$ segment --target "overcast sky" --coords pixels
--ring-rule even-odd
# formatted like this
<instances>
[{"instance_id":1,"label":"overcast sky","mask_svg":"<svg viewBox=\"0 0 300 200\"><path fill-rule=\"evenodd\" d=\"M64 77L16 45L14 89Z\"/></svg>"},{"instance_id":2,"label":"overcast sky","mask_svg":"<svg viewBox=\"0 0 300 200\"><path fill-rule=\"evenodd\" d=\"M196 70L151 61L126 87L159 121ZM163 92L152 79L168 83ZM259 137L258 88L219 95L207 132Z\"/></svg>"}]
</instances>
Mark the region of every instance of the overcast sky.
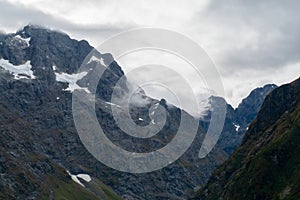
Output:
<instances>
[{"instance_id":1,"label":"overcast sky","mask_svg":"<svg viewBox=\"0 0 300 200\"><path fill-rule=\"evenodd\" d=\"M98 46L101 42L117 33L135 28L146 27L164 28L176 31L189 37L202 46L215 63L224 83L226 100L235 107L254 88L269 83L281 84L290 82L300 76L300 1L294 0L285 1L275 0L264 1L260 0L245 1L239 0L218 1L192 0L188 1L176 0L155 1L129 0L88 0L84 1L76 0L53 0L49 1L35 0L26 0L22 1L12 0L0 0L0 30L4 32L14 32L29 23L36 24L66 32L72 37L78 39L86 39L94 46ZM123 69L127 71L133 63L129 58L120 61ZM159 97L160 93L156 91L154 95ZM166 57L157 59L163 62Z\"/></svg>"}]
</instances>

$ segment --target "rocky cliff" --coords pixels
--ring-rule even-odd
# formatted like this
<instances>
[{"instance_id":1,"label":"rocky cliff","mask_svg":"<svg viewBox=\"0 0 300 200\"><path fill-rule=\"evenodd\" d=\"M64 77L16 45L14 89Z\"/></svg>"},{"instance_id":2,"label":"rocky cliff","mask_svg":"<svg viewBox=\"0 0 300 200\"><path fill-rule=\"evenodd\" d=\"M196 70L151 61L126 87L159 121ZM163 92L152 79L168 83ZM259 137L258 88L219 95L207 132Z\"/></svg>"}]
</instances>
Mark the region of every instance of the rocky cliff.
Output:
<instances>
[{"instance_id":1,"label":"rocky cliff","mask_svg":"<svg viewBox=\"0 0 300 200\"><path fill-rule=\"evenodd\" d=\"M142 139L126 135L116 124L112 115L112 109L116 107L121 114L125 113L121 105L113 104L109 102L113 88L124 73L110 54L95 52L96 59L89 62L90 71L78 71L82 62L93 49L86 41L76 41L63 33L34 26L27 26L16 33L3 36L0 42L0 86L1 94L0 98L1 114L1 159L0 164L1 176L0 183L1 187L0 194L7 199L39 199L45 197L56 199L62 198L73 199L99 198L110 199L115 199L119 198L112 190L125 199L183 199L196 187L205 183L213 169L223 162L227 155L217 146L206 159L199 159L198 154L204 133L200 128L193 143L186 153L178 160L165 168L145 174L132 174L118 171L107 167L94 158L82 144L75 128L72 113L72 91L79 90L89 92L93 90L85 78L91 76L98 70L105 71L96 88L96 115L108 138L116 144L129 151L138 152L148 152L166 145L175 136L179 126L181 113L185 114L192 122L196 122L194 118L178 108L167 104L165 100L155 100L148 97L141 91L136 94L146 102L143 106L132 104L130 108L130 115L137 124L144 125L153 123L152 119L159 119L159 113L154 113L151 120L149 114L154 105L161 105L166 109L167 113L166 123L160 133L148 139ZM118 91L119 96L126 95L130 87L130 83L125 79ZM92 180L79 178L83 175L89 176Z\"/></svg>"},{"instance_id":2,"label":"rocky cliff","mask_svg":"<svg viewBox=\"0 0 300 200\"><path fill-rule=\"evenodd\" d=\"M209 119L209 115L202 120L196 119L180 109L168 104L165 100L157 100L149 98L141 89L135 94L144 104L130 104L129 113L124 112L128 109L121 104L114 104L110 102L113 89L124 74L121 68L108 52L97 52L85 41L77 41L60 32L46 29L36 26L27 26L16 33L0 36L0 109L1 113L0 128L1 155L0 160L0 197L7 199L39 199L43 198L58 199L118 199L122 197L126 199L184 199L196 188L205 184L212 171L223 162L238 144L243 133L237 127L239 123L231 106L227 105L227 116L224 129L219 143L205 159L199 159L198 155ZM105 166L93 157L82 144L75 127L72 112L72 94L76 89L89 93L95 89L95 109L98 121L102 126L107 137L115 144L129 151L136 152L148 152L161 148L167 144L175 137L180 124L181 114L185 115L190 123L200 123L204 129L199 128L193 143L183 156L175 162L165 168L145 174L132 174L118 171ZM156 135L147 139L143 139L130 136L120 129L113 118L112 110L116 109L118 113L126 118L130 116L136 124L143 126L151 124L154 128L159 125L161 114L152 109L159 106L163 107L166 111L166 122L160 132ZM121 97L129 93L131 86L125 78L116 93ZM103 75L94 89L87 81L99 71L103 70ZM89 71L80 71L80 66L92 50L95 57L87 62ZM242 130L246 128L247 121L244 118ZM244 106L245 110L252 106L250 102ZM190 133L187 128L186 134Z\"/></svg>"}]
</instances>

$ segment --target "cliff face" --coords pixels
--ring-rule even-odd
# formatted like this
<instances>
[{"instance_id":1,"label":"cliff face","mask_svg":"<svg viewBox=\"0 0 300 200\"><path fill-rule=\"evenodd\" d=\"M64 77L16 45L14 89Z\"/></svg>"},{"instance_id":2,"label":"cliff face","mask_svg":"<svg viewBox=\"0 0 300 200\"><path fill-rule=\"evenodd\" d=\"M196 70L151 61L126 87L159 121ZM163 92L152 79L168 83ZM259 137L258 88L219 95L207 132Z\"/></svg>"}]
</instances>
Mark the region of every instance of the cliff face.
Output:
<instances>
[{"instance_id":1,"label":"cliff face","mask_svg":"<svg viewBox=\"0 0 300 200\"><path fill-rule=\"evenodd\" d=\"M210 99L211 108L214 109L221 101L227 105L227 109L225 121L223 129L220 137L218 143L219 146L229 155L235 150L237 146L241 144L242 139L250 124L254 120L258 113L266 96L278 86L273 84L269 84L255 89L245 98L244 98L237 108L235 109L230 105L221 97L216 97L212 96ZM205 131L208 126L210 119L210 112L208 112L204 119L200 120L200 124L204 127Z\"/></svg>"},{"instance_id":2,"label":"cliff face","mask_svg":"<svg viewBox=\"0 0 300 200\"><path fill-rule=\"evenodd\" d=\"M149 152L164 147L174 138L178 130L182 113L188 118L190 123L199 123L205 130L209 122L210 115L199 121L180 109L168 104L165 100L157 100L149 98L141 89L135 94L144 104L131 104L129 113L135 123L144 126L151 124L155 127L162 118L158 110L150 110L160 104L166 111L166 122L161 131L156 135L147 139L143 139L130 136L120 129L113 118L112 109L116 108L121 116L128 117L122 104L117 105L110 102L113 89L117 83L124 74L120 66L115 62L110 54L94 51L96 59L91 59L88 65L90 70L77 72L86 57L93 49L86 41L76 41L63 33L34 26L27 26L14 34L0 36L0 141L1 145L0 150L0 197L7 199L37 199L44 198L94 199L98 198L111 199L118 199L120 195L125 199L179 199L186 198L190 192L206 183L213 170L222 163L241 141L244 132L260 106L260 100L273 88L269 88L250 97L255 100L247 101L236 111L228 104L224 129L218 144L205 159L199 159L198 154L205 134L200 127L194 141L186 153L178 160L165 168L146 174L132 174L120 172L107 167L94 158L83 145L79 137L74 124L72 112L72 93L76 88L88 92L94 90L87 80L96 74L97 70L105 71L96 88L95 110L98 120L107 136L113 143L129 151L136 152ZM124 78L121 87L117 88L119 96L127 96L132 85ZM240 120L235 114L245 115L251 109L251 116ZM225 101L223 98L211 97L212 107L215 102ZM80 174L88 175L92 180L88 181L81 178Z\"/></svg>"},{"instance_id":3,"label":"cliff face","mask_svg":"<svg viewBox=\"0 0 300 200\"><path fill-rule=\"evenodd\" d=\"M64 198L71 199L119 199L112 189L104 184L81 163L91 164L85 160L94 160L81 144L74 128L71 110L71 93L66 90L70 84L62 81L57 81L57 74L71 74L76 72L85 57L93 48L85 41L78 41L70 39L67 35L33 26L28 26L19 32L1 37L0 46L0 89L1 93L0 100L0 156L0 171L1 175L0 184L0 199L60 199ZM92 177L92 182L77 177L82 185L73 181L67 171L71 171L73 180L77 174L84 174Z\"/></svg>"},{"instance_id":4,"label":"cliff face","mask_svg":"<svg viewBox=\"0 0 300 200\"><path fill-rule=\"evenodd\" d=\"M270 92L276 88L277 88L277 86L273 84L267 84L267 85L255 89L244 99L242 101L239 105L235 112L237 119L241 127L245 127L249 126L249 123L252 122L257 115L262 105L265 98Z\"/></svg>"},{"instance_id":5,"label":"cliff face","mask_svg":"<svg viewBox=\"0 0 300 200\"><path fill-rule=\"evenodd\" d=\"M151 106L160 104L167 110L167 118L166 123L160 133L146 140L129 136L120 129L115 122L112 115L112 107L118 107L120 113L124 114L122 106L109 103L113 87L124 73L114 60L109 66L105 65L114 58L110 55L97 52L98 61L93 60L89 63L90 71L82 73L77 71L84 59L93 48L85 41L77 41L62 33L33 26L27 26L15 34L5 35L0 38L0 109L1 113L0 128L0 171L1 175L0 184L0 197L7 199L39 199L45 197L49 198L88 199L98 198L111 199L119 198L114 191L125 199L179 199L187 197L188 193L198 186L204 184L213 170L224 161L227 155L217 146L207 158L199 160L198 153L205 133L200 128L192 145L180 159L165 168L146 174L132 174L120 172L107 167L94 158L86 149L81 142L74 125L72 113L72 93L75 88L89 92L91 88L85 78L94 74L95 70L105 70L96 89L96 113L99 121L109 139L126 150L136 152L146 152L163 147L173 139L178 129L182 111L178 108L169 105L163 100L157 100L149 98L140 90L136 95L147 102L143 106L131 104L130 115L137 124L144 125L152 123L149 115ZM126 79L118 91L120 95L126 95L130 87L130 83ZM91 181L84 180L78 174L90 175ZM197 122L193 117L184 112L191 122ZM153 112L153 119L160 119L159 113ZM79 180L81 184L74 182L71 178Z\"/></svg>"},{"instance_id":6,"label":"cliff face","mask_svg":"<svg viewBox=\"0 0 300 200\"><path fill-rule=\"evenodd\" d=\"M284 85L276 89L267 96L257 117L251 124L245 135L242 143L228 160L215 171L205 187L198 191L193 199L300 199L300 189L299 185L300 177L300 167L299 163L300 157L300 150L299 146L300 138L300 79L289 84Z\"/></svg>"}]
</instances>

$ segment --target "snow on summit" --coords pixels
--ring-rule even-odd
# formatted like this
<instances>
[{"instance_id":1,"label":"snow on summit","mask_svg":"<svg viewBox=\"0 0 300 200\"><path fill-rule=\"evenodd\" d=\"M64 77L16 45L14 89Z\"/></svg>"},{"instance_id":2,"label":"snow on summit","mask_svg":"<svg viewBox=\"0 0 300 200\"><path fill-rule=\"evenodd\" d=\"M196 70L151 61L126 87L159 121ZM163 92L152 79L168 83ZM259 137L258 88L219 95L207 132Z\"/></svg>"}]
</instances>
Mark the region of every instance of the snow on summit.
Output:
<instances>
[{"instance_id":1,"label":"snow on summit","mask_svg":"<svg viewBox=\"0 0 300 200\"><path fill-rule=\"evenodd\" d=\"M30 43L31 37L27 38L23 38L19 35L16 35L15 37L16 39L24 42L24 44L25 42L28 48L30 45Z\"/></svg>"},{"instance_id":2,"label":"snow on summit","mask_svg":"<svg viewBox=\"0 0 300 200\"><path fill-rule=\"evenodd\" d=\"M94 62L98 62L102 65L106 67L108 66L104 63L104 61L102 57L100 58L98 58L94 56L92 56L89 61L88 63L90 63L94 61Z\"/></svg>"}]
</instances>

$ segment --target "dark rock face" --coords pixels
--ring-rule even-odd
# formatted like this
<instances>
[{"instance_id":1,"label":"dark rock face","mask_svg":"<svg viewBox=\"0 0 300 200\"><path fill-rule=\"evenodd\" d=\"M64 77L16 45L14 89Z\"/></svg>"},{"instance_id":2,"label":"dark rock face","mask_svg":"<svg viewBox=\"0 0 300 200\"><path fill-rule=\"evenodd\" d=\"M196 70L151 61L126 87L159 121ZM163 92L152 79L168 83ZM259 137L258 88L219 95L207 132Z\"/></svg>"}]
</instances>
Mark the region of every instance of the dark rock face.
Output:
<instances>
[{"instance_id":1,"label":"dark rock face","mask_svg":"<svg viewBox=\"0 0 300 200\"><path fill-rule=\"evenodd\" d=\"M204 159L199 159L198 154L204 133L200 128L193 143L187 152L178 160L167 167L147 174L135 174L123 173L109 168L97 161L85 148L81 142L74 125L72 113L72 94L66 90L70 84L57 80L57 74L75 74L85 58L93 48L85 41L76 41L61 33L33 26L27 26L15 34L5 36L1 39L0 52L0 58L8 60L17 67L29 60L35 79L16 79L5 70L0 69L0 93L1 122L0 131L1 151L0 164L1 176L6 178L0 179L0 197L21 199L49 197L59 198L61 194L57 188L56 182L59 182L61 186L70 187L81 194L90 195L90 199L111 197L113 195L104 193L110 189L103 189L101 181L125 199L181 199L186 197L194 188L204 184L214 169L223 162L227 155L218 146ZM132 137L122 132L114 122L111 109L112 105L107 102L111 97L112 90L116 83L124 73L114 60L109 66L103 66L114 58L109 54L97 53L104 61L104 65L96 62L90 62L91 71L85 76L92 76L96 70L105 70L103 75L96 89L96 112L99 122L103 126L107 137L116 144L128 150L136 152L152 151L166 145L175 135L179 125L181 110L167 104L165 100L158 101L147 97L141 90L137 95L147 100L147 104L140 106L131 105L130 114L137 124L144 125L151 123L149 116L149 108L158 103L167 110L167 121L160 133L146 140ZM73 174L85 173L90 175L93 181L88 183L83 181L85 188L73 182L65 171L68 170ZM117 93L121 96L127 94L130 84L125 80ZM92 90L84 78L78 82L78 87L82 87ZM21 176L8 169L13 165L16 171L21 171ZM45 178L49 180L49 184L40 184ZM159 121L160 115L154 115L154 120ZM194 118L186 113L192 123ZM143 121L139 121L139 117L143 117ZM28 39L28 45L24 39Z\"/></svg>"},{"instance_id":2,"label":"dark rock face","mask_svg":"<svg viewBox=\"0 0 300 200\"><path fill-rule=\"evenodd\" d=\"M216 97L212 96L210 99L211 109L213 109L220 104L225 102L227 106L226 116L224 126L221 135L219 139L218 144L224 151L230 155L242 141L242 139L250 124L256 117L260 109L265 98L273 89L277 88L277 86L273 84L268 84L261 88L257 88L252 91L245 99L244 98L238 107L239 108L233 109L231 105L227 104L224 99L220 97ZM208 115L203 118L205 119L200 120L200 124L206 131L209 124L211 114L209 110Z\"/></svg>"},{"instance_id":3,"label":"dark rock face","mask_svg":"<svg viewBox=\"0 0 300 200\"><path fill-rule=\"evenodd\" d=\"M61 185L69 184L74 189L81 193L108 199L103 191L109 191L99 186L100 180L111 188L125 199L181 199L187 197L188 193L205 183L214 169L223 162L239 143L248 125L253 119L260 106L261 101L273 86L267 87L258 92L253 92L236 111L228 104L224 128L218 144L210 154L204 159L199 159L198 154L205 133L199 128L195 140L187 152L177 161L165 168L146 174L134 174L124 173L108 168L95 159L85 148L81 142L74 125L72 113L72 94L64 89L68 89L68 83L57 81L57 74L75 74L86 57L93 49L86 41L77 41L72 39L66 34L34 26L26 26L15 34L5 35L0 35L0 57L17 66L30 61L35 79L21 79L17 80L10 74L0 68L0 102L1 113L0 140L2 144L0 163L0 170L4 178L0 180L0 197L24 199L29 198L40 198L44 196L52 196L57 197L60 193L56 191L56 187L50 180L49 187L40 184L41 180L48 179L62 181ZM95 56L103 59L103 64L93 61L87 65L92 69L87 75L77 82L78 86L91 90L96 89L96 113L99 121L109 139L116 144L129 151L138 152L148 152L161 148L169 143L174 137L178 129L182 112L179 108L169 106L165 100L157 100L147 97L141 89L136 95L148 103L141 105L131 104L130 109L130 115L137 125L145 126L153 122L149 116L150 108L158 104L165 108L167 112L166 122L162 130L155 136L145 139L132 137L120 130L113 118L112 111L112 105L108 103L111 99L112 92L116 84L124 74L121 68L110 54L102 54L95 51ZM97 186L84 182L86 189L71 181L66 171L67 169L74 174L85 173L90 175ZM105 71L95 89L89 85L88 79L96 74L97 70ZM118 96L126 96L131 87L125 77L118 91ZM210 114L209 114L198 122L205 131L209 124ZM217 97L211 97L212 108L225 100ZM156 122L161 121L162 116L156 111L152 117ZM10 170L11 165L18 171L22 172L21 178ZM123 112L121 103L120 113L128 118ZM193 123L194 118L185 113ZM31 187L24 187L27 183ZM251 115L246 115L249 110ZM26 169L30 169L34 166L30 172ZM242 119L238 115L243 115Z\"/></svg>"},{"instance_id":4,"label":"dark rock face","mask_svg":"<svg viewBox=\"0 0 300 200\"><path fill-rule=\"evenodd\" d=\"M266 98L256 118L251 124L248 131L246 133L242 143L228 160L223 164L214 172L207 185L200 190L198 192L193 199L299 199L300 195L299 180L300 182L299 169L299 160L300 150L299 146L300 120L300 79L291 83L280 87L271 92Z\"/></svg>"},{"instance_id":5,"label":"dark rock face","mask_svg":"<svg viewBox=\"0 0 300 200\"><path fill-rule=\"evenodd\" d=\"M256 89L251 92L248 97L242 100L238 107L235 111L236 112L237 120L239 123L241 127L246 127L248 126L250 122L252 122L257 115L260 109L265 98L273 89L277 88L277 86L273 84L268 84L263 87L259 88Z\"/></svg>"}]
</instances>

